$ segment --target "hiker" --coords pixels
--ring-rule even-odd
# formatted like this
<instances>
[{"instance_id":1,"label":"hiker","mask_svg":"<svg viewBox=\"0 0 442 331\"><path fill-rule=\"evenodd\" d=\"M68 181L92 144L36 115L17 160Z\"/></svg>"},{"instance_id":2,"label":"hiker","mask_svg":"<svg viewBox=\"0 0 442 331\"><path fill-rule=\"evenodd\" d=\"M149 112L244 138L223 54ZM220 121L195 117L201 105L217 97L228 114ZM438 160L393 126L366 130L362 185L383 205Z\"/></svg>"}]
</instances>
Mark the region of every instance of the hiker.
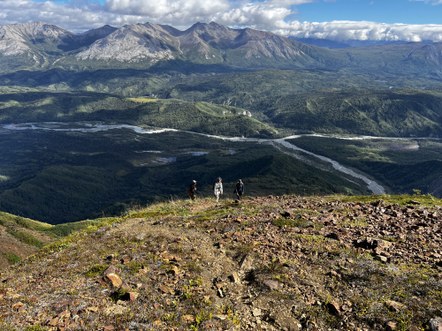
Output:
<instances>
[{"instance_id":1,"label":"hiker","mask_svg":"<svg viewBox=\"0 0 442 331\"><path fill-rule=\"evenodd\" d=\"M241 179L239 179L235 186L234 194L236 195L236 200L240 200L242 195L243 195L244 191L244 184Z\"/></svg>"},{"instance_id":2,"label":"hiker","mask_svg":"<svg viewBox=\"0 0 442 331\"><path fill-rule=\"evenodd\" d=\"M215 183L213 189L214 187L214 194L216 198L216 202L218 202L220 197L223 193L223 186L221 177L218 177L216 182Z\"/></svg>"},{"instance_id":3,"label":"hiker","mask_svg":"<svg viewBox=\"0 0 442 331\"><path fill-rule=\"evenodd\" d=\"M194 179L188 188L188 195L191 200L195 200L196 196L197 186L197 181L195 180Z\"/></svg>"}]
</instances>

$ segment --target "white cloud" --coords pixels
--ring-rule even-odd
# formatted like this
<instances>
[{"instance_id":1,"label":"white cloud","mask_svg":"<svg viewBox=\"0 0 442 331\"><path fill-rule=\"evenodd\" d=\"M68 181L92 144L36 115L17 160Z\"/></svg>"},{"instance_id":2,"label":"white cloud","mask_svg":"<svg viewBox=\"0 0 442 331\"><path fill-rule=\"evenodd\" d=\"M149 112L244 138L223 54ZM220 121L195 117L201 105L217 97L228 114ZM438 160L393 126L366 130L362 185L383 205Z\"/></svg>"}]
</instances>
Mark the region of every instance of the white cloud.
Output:
<instances>
[{"instance_id":1,"label":"white cloud","mask_svg":"<svg viewBox=\"0 0 442 331\"><path fill-rule=\"evenodd\" d=\"M434 5L438 5L442 4L442 0L409 0L411 1L418 2L422 2Z\"/></svg>"},{"instance_id":2,"label":"white cloud","mask_svg":"<svg viewBox=\"0 0 442 331\"><path fill-rule=\"evenodd\" d=\"M286 28L279 30L280 33L300 37L339 40L346 40L350 39L359 40L381 40L396 41L400 40L417 42L421 41L430 40L438 42L442 41L442 25L418 25L396 24L388 24L372 22L352 21L312 22L304 22L294 21L287 24Z\"/></svg>"},{"instance_id":3,"label":"white cloud","mask_svg":"<svg viewBox=\"0 0 442 331\"><path fill-rule=\"evenodd\" d=\"M202 21L210 20L215 18L216 13L225 11L229 9L229 2L226 0L213 0L209 1L205 0L158 0L154 1L150 0L107 0L106 7L109 11L116 14L137 15L142 15L146 21L169 24L176 26L189 25L197 21L204 20Z\"/></svg>"},{"instance_id":4,"label":"white cloud","mask_svg":"<svg viewBox=\"0 0 442 331\"><path fill-rule=\"evenodd\" d=\"M109 19L114 22L115 18L110 15L103 15L99 6L94 5L79 7L58 4L53 1L36 2L31 0L0 0L1 25L9 24L33 22L38 21L53 24L74 31L83 30L103 25L103 21Z\"/></svg>"},{"instance_id":5,"label":"white cloud","mask_svg":"<svg viewBox=\"0 0 442 331\"><path fill-rule=\"evenodd\" d=\"M102 1L103 5L97 0L70 0L64 3L59 1L47 0L0 0L0 24L7 24L39 21L57 25L73 32L79 32L109 24L117 27L128 24L149 22L153 23L168 24L180 29L185 29L197 21L204 22L214 21L233 27L250 27L298 37L326 38L337 40L353 39L368 40L395 40L418 41L425 40L442 41L442 25L422 25L388 24L356 21L301 22L294 19L298 5L309 3L316 0L110 0ZM429 4L442 4L442 0L409 0L413 1L423 1ZM334 0L321 0L330 2Z\"/></svg>"},{"instance_id":6,"label":"white cloud","mask_svg":"<svg viewBox=\"0 0 442 331\"><path fill-rule=\"evenodd\" d=\"M271 30L277 27L285 26L284 20L287 16L293 13L289 8L275 4L272 2L266 2L264 3L247 3L240 7L232 8L228 11L218 14L216 18L219 23L234 26L251 26L260 29Z\"/></svg>"}]
</instances>

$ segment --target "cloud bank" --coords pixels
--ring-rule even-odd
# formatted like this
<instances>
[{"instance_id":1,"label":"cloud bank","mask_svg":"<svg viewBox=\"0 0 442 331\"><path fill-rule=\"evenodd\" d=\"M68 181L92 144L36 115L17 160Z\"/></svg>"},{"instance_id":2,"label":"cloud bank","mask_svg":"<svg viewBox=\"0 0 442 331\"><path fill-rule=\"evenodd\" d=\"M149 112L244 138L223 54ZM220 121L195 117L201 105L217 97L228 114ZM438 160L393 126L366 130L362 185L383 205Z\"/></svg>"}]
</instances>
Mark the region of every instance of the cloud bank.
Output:
<instances>
[{"instance_id":1,"label":"cloud bank","mask_svg":"<svg viewBox=\"0 0 442 331\"><path fill-rule=\"evenodd\" d=\"M172 25L177 28L184 29L197 22L208 22L213 21L232 27L249 27L302 38L317 38L337 40L341 41L350 39L359 40L418 41L429 40L437 42L442 42L442 25L420 25L392 24L358 21L302 22L296 19L297 10L304 4L312 2L315 0L173 0L72 0L0 0L0 25L38 21L57 25L73 32L80 32L108 24L118 27L123 25L148 22ZM422 1L432 5L442 4L442 0L413 0Z\"/></svg>"}]
</instances>

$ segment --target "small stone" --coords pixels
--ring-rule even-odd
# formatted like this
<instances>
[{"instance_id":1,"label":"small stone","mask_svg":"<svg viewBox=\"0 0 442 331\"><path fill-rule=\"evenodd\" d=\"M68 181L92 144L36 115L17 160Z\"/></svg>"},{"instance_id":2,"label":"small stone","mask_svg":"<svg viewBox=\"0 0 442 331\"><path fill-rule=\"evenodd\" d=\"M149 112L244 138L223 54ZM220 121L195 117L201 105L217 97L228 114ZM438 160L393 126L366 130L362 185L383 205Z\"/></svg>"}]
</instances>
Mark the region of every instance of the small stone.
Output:
<instances>
[{"instance_id":1,"label":"small stone","mask_svg":"<svg viewBox=\"0 0 442 331\"><path fill-rule=\"evenodd\" d=\"M22 309L24 307L24 303L20 302L18 302L14 304L13 303L12 308L13 310L17 310L17 311Z\"/></svg>"},{"instance_id":2,"label":"small stone","mask_svg":"<svg viewBox=\"0 0 442 331\"><path fill-rule=\"evenodd\" d=\"M132 301L130 302L134 301L139 297L139 293L137 292L131 291L133 292L129 292L129 301Z\"/></svg>"},{"instance_id":3,"label":"small stone","mask_svg":"<svg viewBox=\"0 0 442 331\"><path fill-rule=\"evenodd\" d=\"M253 264L254 262L252 257L248 254L241 259L240 264L241 271L248 271L252 270Z\"/></svg>"},{"instance_id":4,"label":"small stone","mask_svg":"<svg viewBox=\"0 0 442 331\"><path fill-rule=\"evenodd\" d=\"M376 254L375 259L384 263L387 263L388 261L388 257L387 257L383 255L377 255Z\"/></svg>"},{"instance_id":5,"label":"small stone","mask_svg":"<svg viewBox=\"0 0 442 331\"><path fill-rule=\"evenodd\" d=\"M437 317L432 319L429 321L430 328L430 331L442 331L442 319L441 317Z\"/></svg>"},{"instance_id":6,"label":"small stone","mask_svg":"<svg viewBox=\"0 0 442 331\"><path fill-rule=\"evenodd\" d=\"M108 281L109 280L114 288L120 288L122 286L123 282L122 280L117 274L113 273L110 273L105 276L105 277Z\"/></svg>"},{"instance_id":7,"label":"small stone","mask_svg":"<svg viewBox=\"0 0 442 331\"><path fill-rule=\"evenodd\" d=\"M259 308L255 308L252 310L252 314L254 317L258 317L262 315L262 310Z\"/></svg>"},{"instance_id":8,"label":"small stone","mask_svg":"<svg viewBox=\"0 0 442 331\"><path fill-rule=\"evenodd\" d=\"M326 306L330 314L334 315L335 316L340 316L341 312L340 309L340 305L334 300L330 301L332 302L327 303L327 305Z\"/></svg>"},{"instance_id":9,"label":"small stone","mask_svg":"<svg viewBox=\"0 0 442 331\"><path fill-rule=\"evenodd\" d=\"M376 239L372 241L375 246L375 252L378 254L380 254L391 248L393 244L392 242L380 239Z\"/></svg>"},{"instance_id":10,"label":"small stone","mask_svg":"<svg viewBox=\"0 0 442 331\"><path fill-rule=\"evenodd\" d=\"M181 321L185 323L191 323L195 322L195 317L192 315L189 314L181 316Z\"/></svg>"},{"instance_id":11,"label":"small stone","mask_svg":"<svg viewBox=\"0 0 442 331\"><path fill-rule=\"evenodd\" d=\"M275 280L269 279L267 279L263 281L263 283L267 288L271 290L275 290L279 289L283 287L283 284Z\"/></svg>"},{"instance_id":12,"label":"small stone","mask_svg":"<svg viewBox=\"0 0 442 331\"><path fill-rule=\"evenodd\" d=\"M386 327L387 331L393 331L397 330L397 323L393 321L389 321L386 325Z\"/></svg>"},{"instance_id":13,"label":"small stone","mask_svg":"<svg viewBox=\"0 0 442 331\"><path fill-rule=\"evenodd\" d=\"M121 271L118 268L113 265L110 265L103 273L103 275L104 277L111 273L116 274L117 274Z\"/></svg>"},{"instance_id":14,"label":"small stone","mask_svg":"<svg viewBox=\"0 0 442 331\"><path fill-rule=\"evenodd\" d=\"M238 273L237 272L233 272L232 274L228 276L228 279L232 282L236 284L239 284L241 281Z\"/></svg>"},{"instance_id":15,"label":"small stone","mask_svg":"<svg viewBox=\"0 0 442 331\"><path fill-rule=\"evenodd\" d=\"M403 304L392 300L388 300L384 302L387 307L388 308L393 311L398 312L406 308L407 307Z\"/></svg>"},{"instance_id":16,"label":"small stone","mask_svg":"<svg viewBox=\"0 0 442 331\"><path fill-rule=\"evenodd\" d=\"M164 285L160 285L159 288L161 291L162 292L166 294L173 294L174 292L174 290L168 286Z\"/></svg>"},{"instance_id":17,"label":"small stone","mask_svg":"<svg viewBox=\"0 0 442 331\"><path fill-rule=\"evenodd\" d=\"M119 304L116 304L109 307L108 307L104 310L104 314L107 316L116 315L122 315L126 313L126 312L130 309L126 307Z\"/></svg>"},{"instance_id":18,"label":"small stone","mask_svg":"<svg viewBox=\"0 0 442 331\"><path fill-rule=\"evenodd\" d=\"M169 271L169 273L175 276L178 276L180 273L180 269L176 266L174 264L174 267L173 265Z\"/></svg>"}]
</instances>

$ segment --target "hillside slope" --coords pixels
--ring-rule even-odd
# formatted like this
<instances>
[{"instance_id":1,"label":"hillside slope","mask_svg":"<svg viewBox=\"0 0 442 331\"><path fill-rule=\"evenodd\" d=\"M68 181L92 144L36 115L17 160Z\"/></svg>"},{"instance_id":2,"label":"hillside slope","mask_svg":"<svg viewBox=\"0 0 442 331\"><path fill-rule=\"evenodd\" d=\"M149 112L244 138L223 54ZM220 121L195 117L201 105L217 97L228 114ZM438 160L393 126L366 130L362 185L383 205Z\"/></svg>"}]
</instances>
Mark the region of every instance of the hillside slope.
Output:
<instances>
[{"instance_id":1,"label":"hillside slope","mask_svg":"<svg viewBox=\"0 0 442 331\"><path fill-rule=\"evenodd\" d=\"M5 270L9 267L38 252L42 247L70 234L75 231L79 231L97 222L94 220L89 220L63 224L54 225L42 222L0 211L0 271Z\"/></svg>"},{"instance_id":2,"label":"hillside slope","mask_svg":"<svg viewBox=\"0 0 442 331\"><path fill-rule=\"evenodd\" d=\"M53 227L52 225L20 217L6 213L0 211L0 270L1 270L14 263L18 262L22 259L34 253L46 244L55 239L53 235L52 237L47 231Z\"/></svg>"},{"instance_id":3,"label":"hillside slope","mask_svg":"<svg viewBox=\"0 0 442 331\"><path fill-rule=\"evenodd\" d=\"M218 205L211 199L169 202L134 211L122 218L96 220L96 225L44 248L42 252L1 275L0 292L0 326L5 330L23 330L30 327L41 330L126 330L150 329L159 330L227 330L325 330L329 329L350 330L398 330L425 329L442 323L442 270L441 201L428 196L326 197L269 196L245 199L238 204L224 199Z\"/></svg>"}]
</instances>

